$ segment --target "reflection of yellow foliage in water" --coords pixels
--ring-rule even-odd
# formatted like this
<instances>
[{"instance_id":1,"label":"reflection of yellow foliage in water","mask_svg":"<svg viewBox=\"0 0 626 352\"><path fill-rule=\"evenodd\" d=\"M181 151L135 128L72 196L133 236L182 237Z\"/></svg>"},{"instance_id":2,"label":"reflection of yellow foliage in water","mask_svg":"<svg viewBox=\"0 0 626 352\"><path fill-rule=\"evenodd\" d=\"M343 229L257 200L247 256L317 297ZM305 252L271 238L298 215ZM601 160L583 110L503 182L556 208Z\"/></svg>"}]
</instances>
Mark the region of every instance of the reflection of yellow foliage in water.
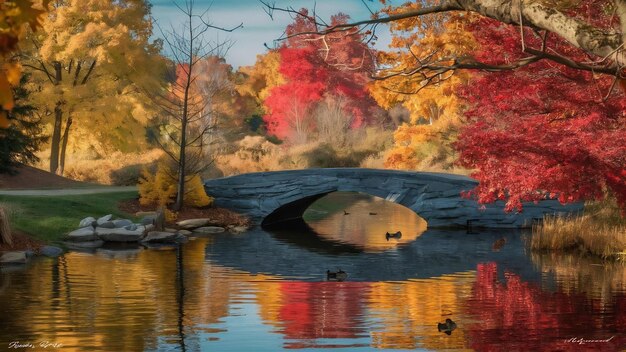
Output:
<instances>
[{"instance_id":1,"label":"reflection of yellow foliage in water","mask_svg":"<svg viewBox=\"0 0 626 352\"><path fill-rule=\"evenodd\" d=\"M444 276L439 278L418 280L399 283L385 282L373 283L369 299L369 310L372 317L381 320L384 330L372 331L372 345L377 348L390 349L405 349L426 348L436 350L443 349L470 350L466 341L461 322L456 330L449 336L437 330L437 324L448 318L454 319L461 313L465 297L470 297L475 275L472 271L471 272Z\"/></svg>"},{"instance_id":2,"label":"reflection of yellow foliage in water","mask_svg":"<svg viewBox=\"0 0 626 352\"><path fill-rule=\"evenodd\" d=\"M427 222L411 210L401 205L386 201L380 198L374 198L373 200L357 201L344 210L350 214L345 216L343 211L330 215L322 221L309 222L310 226L322 237L331 240L339 241L359 247L369 251L382 251L395 248L399 245L407 244L413 241L427 229ZM403 236L399 239L391 238L387 240L385 233L394 233L401 230Z\"/></svg>"},{"instance_id":3,"label":"reflection of yellow foliage in water","mask_svg":"<svg viewBox=\"0 0 626 352\"><path fill-rule=\"evenodd\" d=\"M1 321L18 336L28 336L31 341L46 341L63 344L62 351L82 351L86 348L97 350L137 351L156 349L157 341L146 338L156 333L174 345L178 343L181 312L185 329L212 331L205 326L217 323L229 314L229 304L244 290L250 274L242 273L207 262L205 250L208 239L198 239L185 245L182 260L184 268L183 302L179 300L181 289L177 274L177 254L175 249L157 251L145 250L123 255L118 252L106 251L94 255L72 252L66 254L55 263L47 261L37 261L32 264L41 268L32 270L39 275L25 276L26 280L12 280L0 294L0 310L9 313ZM28 305L20 305L20 311L16 311L5 297L32 297L34 293L40 293L40 297Z\"/></svg>"},{"instance_id":4,"label":"reflection of yellow foliage in water","mask_svg":"<svg viewBox=\"0 0 626 352\"><path fill-rule=\"evenodd\" d=\"M575 254L559 253L552 252L548 253L538 253L532 252L531 257L532 261L543 274L553 274L560 291L570 294L579 293L583 293L592 299L597 299L608 302L615 292L626 292L626 263L622 262L609 262L594 258L584 257Z\"/></svg>"},{"instance_id":5,"label":"reflection of yellow foliage in water","mask_svg":"<svg viewBox=\"0 0 626 352\"><path fill-rule=\"evenodd\" d=\"M270 280L271 277L257 273L257 278L254 283L257 292L256 299L259 309L259 313L262 320L266 323L268 323L275 327L280 326L280 316L281 302L284 301L279 282Z\"/></svg>"}]
</instances>

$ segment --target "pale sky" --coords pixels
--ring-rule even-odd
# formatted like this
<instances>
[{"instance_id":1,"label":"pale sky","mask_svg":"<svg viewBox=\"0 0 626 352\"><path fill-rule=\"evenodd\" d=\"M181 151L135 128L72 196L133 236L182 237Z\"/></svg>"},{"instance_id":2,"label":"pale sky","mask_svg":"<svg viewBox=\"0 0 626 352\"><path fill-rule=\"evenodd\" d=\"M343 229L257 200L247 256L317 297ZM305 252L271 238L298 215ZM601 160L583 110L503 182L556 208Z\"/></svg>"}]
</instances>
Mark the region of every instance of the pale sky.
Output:
<instances>
[{"instance_id":1,"label":"pale sky","mask_svg":"<svg viewBox=\"0 0 626 352\"><path fill-rule=\"evenodd\" d=\"M208 15L213 25L223 27L233 27L243 22L243 27L231 33L212 31L213 40L219 36L219 40L229 39L233 40L234 44L227 54L225 60L235 68L254 64L257 55L265 52L264 42L271 47L274 40L280 37L286 26L294 20L287 14L275 12L273 20L266 14L261 3L257 0L195 0L194 10L201 12L210 7ZM277 7L286 7L290 6L296 9L304 7L311 9L315 6L317 14L327 20L333 15L340 12L350 15L353 21L367 19L371 16L364 2L374 11L381 8L379 0L268 0L269 3L275 3ZM150 0L153 6L152 13L163 28L170 28L170 23L176 27L185 20L180 16L180 11L175 7L172 0ZM377 48L385 48L390 39L386 28L381 28L376 32L379 38ZM184 0L176 0L184 4Z\"/></svg>"}]
</instances>

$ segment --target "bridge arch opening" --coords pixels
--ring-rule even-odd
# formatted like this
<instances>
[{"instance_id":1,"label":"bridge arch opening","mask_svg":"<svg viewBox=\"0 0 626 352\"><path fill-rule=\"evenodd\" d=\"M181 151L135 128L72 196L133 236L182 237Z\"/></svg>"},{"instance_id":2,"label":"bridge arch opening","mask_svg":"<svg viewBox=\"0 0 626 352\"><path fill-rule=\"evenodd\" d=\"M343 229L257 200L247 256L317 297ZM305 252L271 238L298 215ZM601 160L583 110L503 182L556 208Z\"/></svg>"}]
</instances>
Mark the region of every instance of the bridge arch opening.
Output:
<instances>
[{"instance_id":1,"label":"bridge arch opening","mask_svg":"<svg viewBox=\"0 0 626 352\"><path fill-rule=\"evenodd\" d=\"M427 229L427 223L412 210L401 205L378 197L356 192L331 192L311 197L292 203L287 204L274 212L264 220L264 228L281 236L298 230L293 241L299 241L311 234L318 239L326 243L334 243L338 246L347 245L365 251L378 251L391 249L412 242Z\"/></svg>"}]
</instances>

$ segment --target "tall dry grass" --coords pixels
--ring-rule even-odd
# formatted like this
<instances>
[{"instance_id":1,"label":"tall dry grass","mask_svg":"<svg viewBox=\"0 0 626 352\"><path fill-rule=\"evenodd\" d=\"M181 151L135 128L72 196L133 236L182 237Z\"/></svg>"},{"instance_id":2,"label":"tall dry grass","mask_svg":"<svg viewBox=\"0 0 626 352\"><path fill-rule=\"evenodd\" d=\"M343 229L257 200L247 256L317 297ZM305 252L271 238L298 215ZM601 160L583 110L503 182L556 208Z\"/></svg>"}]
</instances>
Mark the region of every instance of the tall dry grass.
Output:
<instances>
[{"instance_id":1,"label":"tall dry grass","mask_svg":"<svg viewBox=\"0 0 626 352\"><path fill-rule=\"evenodd\" d=\"M392 132L373 127L346 131L341 143L332 143L322 138L299 144L292 143L275 144L260 136L248 136L235 143L235 150L230 153L217 156L215 163L224 176L251 172L330 167L368 167L366 165L374 165L381 154L390 144L392 140Z\"/></svg>"},{"instance_id":2,"label":"tall dry grass","mask_svg":"<svg viewBox=\"0 0 626 352\"><path fill-rule=\"evenodd\" d=\"M76 180L111 185L133 185L137 183L143 166L153 164L165 154L161 149L152 149L143 152L133 153L129 153L115 152L102 159L82 159L78 157L69 159L64 172L64 176Z\"/></svg>"},{"instance_id":3,"label":"tall dry grass","mask_svg":"<svg viewBox=\"0 0 626 352\"><path fill-rule=\"evenodd\" d=\"M542 223L533 225L530 246L532 250L547 250L568 251L573 250L607 259L626 260L626 219L622 218L619 209L613 199L609 201L589 203L585 205L585 210L582 215L562 217L558 216L546 216Z\"/></svg>"}]
</instances>

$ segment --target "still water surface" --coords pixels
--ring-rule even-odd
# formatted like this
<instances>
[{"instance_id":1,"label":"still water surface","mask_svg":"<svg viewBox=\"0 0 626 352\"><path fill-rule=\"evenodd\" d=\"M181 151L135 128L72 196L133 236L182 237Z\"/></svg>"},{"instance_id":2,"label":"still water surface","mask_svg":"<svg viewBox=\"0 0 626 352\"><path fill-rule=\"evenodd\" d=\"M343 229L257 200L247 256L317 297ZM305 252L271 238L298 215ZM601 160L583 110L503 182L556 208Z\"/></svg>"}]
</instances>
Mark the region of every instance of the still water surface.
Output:
<instances>
[{"instance_id":1,"label":"still water surface","mask_svg":"<svg viewBox=\"0 0 626 352\"><path fill-rule=\"evenodd\" d=\"M626 348L626 265L606 264L575 256L529 253L524 247L521 233L509 231L473 233L427 230L424 222L406 208L366 196L336 193L316 204L306 215L310 228L318 234L303 229L270 233L257 228L242 235L222 234L196 239L178 248L149 249L134 248L101 249L93 253L69 252L60 258L36 260L24 269L3 269L0 278L0 350L59 351L275 351L285 349L314 350L339 348L343 351L394 350L515 351L619 351ZM326 281L326 270L336 271L340 268L349 274L345 282ZM450 335L438 331L437 324L450 317L458 326ZM402 231L402 238L385 238L385 232ZM35 348L9 348L16 342ZM41 342L57 345L40 346Z\"/></svg>"}]
</instances>

